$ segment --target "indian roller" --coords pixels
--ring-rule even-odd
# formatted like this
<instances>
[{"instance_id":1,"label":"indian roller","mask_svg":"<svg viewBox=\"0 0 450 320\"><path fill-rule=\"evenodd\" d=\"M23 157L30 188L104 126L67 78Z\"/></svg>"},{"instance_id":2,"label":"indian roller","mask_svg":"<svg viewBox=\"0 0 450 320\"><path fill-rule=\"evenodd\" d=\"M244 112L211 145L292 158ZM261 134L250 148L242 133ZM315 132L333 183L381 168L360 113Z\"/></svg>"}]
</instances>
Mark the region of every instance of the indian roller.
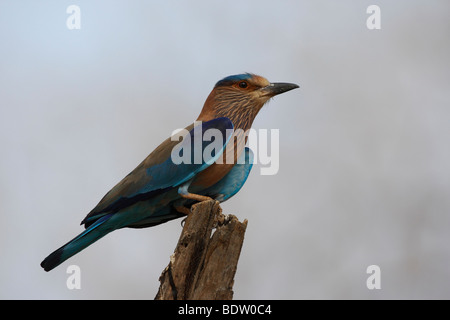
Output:
<instances>
[{"instance_id":1,"label":"indian roller","mask_svg":"<svg viewBox=\"0 0 450 320\"><path fill-rule=\"evenodd\" d=\"M196 202L212 199L222 202L228 200L241 189L249 174L253 163L253 155L249 148L245 147L246 139L245 133L249 130L256 116L265 103L274 96L299 87L298 85L289 83L271 83L263 77L247 73L227 77L217 82L205 102L197 121L184 129L186 133L182 142L169 138L163 142L130 173L109 191L81 222L86 229L73 239L52 253L40 263L45 271L49 271L112 231L125 227L134 228L143 228L157 225L189 214L191 205ZM213 150L199 161L189 161L174 163L172 154L175 148L200 146L202 152L208 148L208 140L202 137L210 128L221 134L222 139L217 140L219 147ZM182 154L190 160L194 159L193 155ZM181 149L180 154L190 149Z\"/></svg>"}]
</instances>

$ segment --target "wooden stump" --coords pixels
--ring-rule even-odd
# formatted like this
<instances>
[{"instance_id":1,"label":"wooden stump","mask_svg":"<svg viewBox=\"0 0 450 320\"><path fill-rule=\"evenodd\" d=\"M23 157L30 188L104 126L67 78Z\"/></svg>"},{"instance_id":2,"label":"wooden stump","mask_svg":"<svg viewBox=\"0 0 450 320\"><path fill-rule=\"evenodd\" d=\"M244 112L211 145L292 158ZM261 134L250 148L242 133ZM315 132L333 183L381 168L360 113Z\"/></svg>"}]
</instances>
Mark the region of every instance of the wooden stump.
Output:
<instances>
[{"instance_id":1,"label":"wooden stump","mask_svg":"<svg viewBox=\"0 0 450 320\"><path fill-rule=\"evenodd\" d=\"M241 223L234 215L224 216L218 202L211 200L193 204L191 212L187 217L177 245L168 265L163 271L159 279L161 284L155 299L160 300L231 300L233 296L233 290L234 279L247 225L247 220Z\"/></svg>"}]
</instances>

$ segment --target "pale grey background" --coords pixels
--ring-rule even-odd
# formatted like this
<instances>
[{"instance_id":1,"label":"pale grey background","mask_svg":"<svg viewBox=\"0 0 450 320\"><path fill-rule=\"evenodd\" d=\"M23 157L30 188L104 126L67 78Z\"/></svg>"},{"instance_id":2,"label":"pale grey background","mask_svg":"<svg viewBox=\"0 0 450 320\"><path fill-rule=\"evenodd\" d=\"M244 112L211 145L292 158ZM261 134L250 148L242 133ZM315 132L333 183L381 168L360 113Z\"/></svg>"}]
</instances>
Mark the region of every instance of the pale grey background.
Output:
<instances>
[{"instance_id":1,"label":"pale grey background","mask_svg":"<svg viewBox=\"0 0 450 320\"><path fill-rule=\"evenodd\" d=\"M260 74L271 80L300 83L301 89L277 97L264 108L255 121L254 128L280 129L280 170L276 176L261 176L257 166L240 193L222 206L225 212L250 220L235 282L235 299L450 298L450 134L449 1L244 1L236 2L202 1L11 1L0 1L0 299L154 298L159 284L157 280L176 244L180 231L180 219L151 229L115 231L48 274L39 267L42 258L83 230L79 223L109 189L119 181L176 128L183 127L195 119L215 82L224 76L248 71ZM66 288L66 267L72 263L81 266L82 289L71 291ZM381 266L381 290L370 291L366 287L366 268L373 263ZM366 29L366 7L373 3L381 6L381 30ZM81 30L66 29L66 8L73 3L81 7Z\"/></svg>"}]
</instances>

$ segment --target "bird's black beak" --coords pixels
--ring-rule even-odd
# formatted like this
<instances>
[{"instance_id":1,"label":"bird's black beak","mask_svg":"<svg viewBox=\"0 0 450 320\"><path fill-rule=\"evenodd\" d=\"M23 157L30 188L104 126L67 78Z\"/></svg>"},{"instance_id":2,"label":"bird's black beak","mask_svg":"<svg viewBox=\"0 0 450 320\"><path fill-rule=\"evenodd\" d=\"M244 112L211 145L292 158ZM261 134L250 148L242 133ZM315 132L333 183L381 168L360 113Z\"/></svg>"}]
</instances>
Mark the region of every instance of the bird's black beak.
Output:
<instances>
[{"instance_id":1,"label":"bird's black beak","mask_svg":"<svg viewBox=\"0 0 450 320\"><path fill-rule=\"evenodd\" d=\"M272 83L267 86L260 89L262 91L264 96L271 97L300 87L296 84L288 83Z\"/></svg>"}]
</instances>

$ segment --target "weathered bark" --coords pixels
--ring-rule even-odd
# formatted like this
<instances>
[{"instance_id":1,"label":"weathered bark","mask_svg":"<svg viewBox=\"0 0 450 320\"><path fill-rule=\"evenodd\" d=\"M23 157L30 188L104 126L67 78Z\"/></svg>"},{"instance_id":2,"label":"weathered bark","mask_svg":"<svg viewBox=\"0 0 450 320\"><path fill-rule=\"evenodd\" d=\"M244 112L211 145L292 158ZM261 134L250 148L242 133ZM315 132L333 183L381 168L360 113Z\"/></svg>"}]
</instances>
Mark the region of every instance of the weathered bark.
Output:
<instances>
[{"instance_id":1,"label":"weathered bark","mask_svg":"<svg viewBox=\"0 0 450 320\"><path fill-rule=\"evenodd\" d=\"M187 217L177 245L168 265L163 271L159 279L161 284L155 299L162 300L223 300L232 299L234 278L247 224L247 220L241 223L234 215L224 216L218 202L210 200L193 205L191 212Z\"/></svg>"}]
</instances>

